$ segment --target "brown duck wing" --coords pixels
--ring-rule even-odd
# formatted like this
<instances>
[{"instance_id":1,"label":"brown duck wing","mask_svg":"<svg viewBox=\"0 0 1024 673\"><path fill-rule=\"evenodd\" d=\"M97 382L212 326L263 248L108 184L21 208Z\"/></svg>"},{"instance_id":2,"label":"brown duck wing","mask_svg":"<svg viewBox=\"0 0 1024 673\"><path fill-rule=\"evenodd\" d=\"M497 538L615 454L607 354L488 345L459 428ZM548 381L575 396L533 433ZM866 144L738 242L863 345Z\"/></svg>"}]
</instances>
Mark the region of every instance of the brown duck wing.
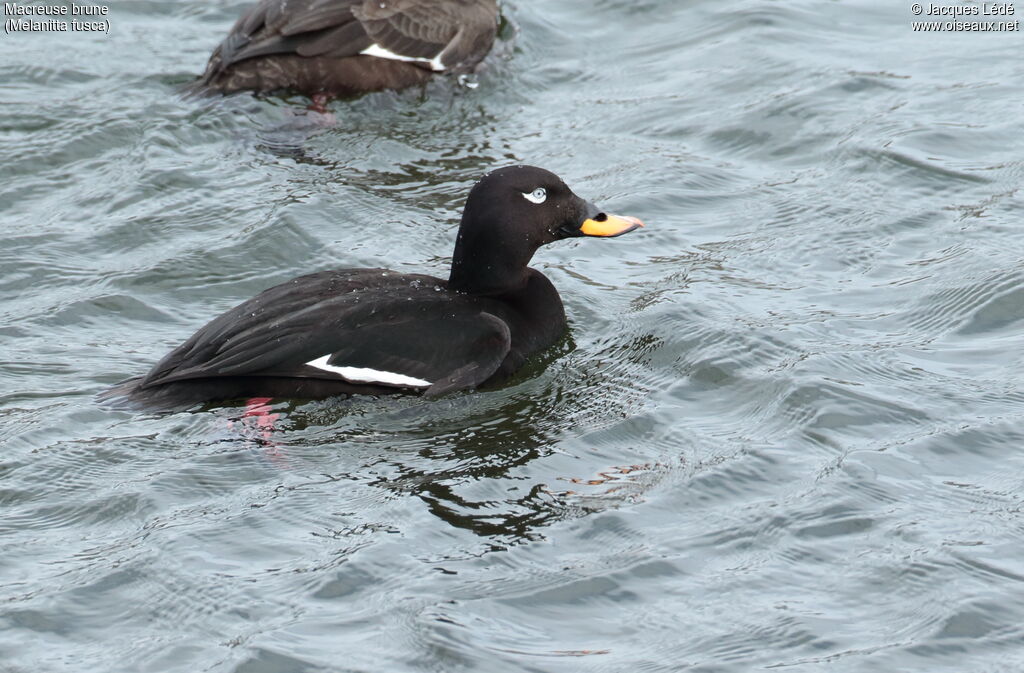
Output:
<instances>
[{"instance_id":1,"label":"brown duck wing","mask_svg":"<svg viewBox=\"0 0 1024 673\"><path fill-rule=\"evenodd\" d=\"M242 16L213 55L211 66L218 72L241 61L262 56L286 54L340 58L357 55L374 45L401 58L431 60L439 57L444 69L469 70L484 57L493 43L497 27L498 11L494 0L262 0Z\"/></svg>"},{"instance_id":2,"label":"brown duck wing","mask_svg":"<svg viewBox=\"0 0 1024 673\"><path fill-rule=\"evenodd\" d=\"M337 57L354 56L373 43L360 23L355 19L352 10L362 0L262 0L239 19L227 37L214 54L210 64L216 59L218 71L242 61L256 57L283 54L297 54L303 56L314 56L326 54Z\"/></svg>"},{"instance_id":3,"label":"brown duck wing","mask_svg":"<svg viewBox=\"0 0 1024 673\"><path fill-rule=\"evenodd\" d=\"M463 71L472 69L486 55L494 41L498 20L498 10L494 0L438 0L433 2L422 0L364 0L351 10L374 43L382 49L404 58L432 60L438 59L435 69Z\"/></svg>"}]
</instances>

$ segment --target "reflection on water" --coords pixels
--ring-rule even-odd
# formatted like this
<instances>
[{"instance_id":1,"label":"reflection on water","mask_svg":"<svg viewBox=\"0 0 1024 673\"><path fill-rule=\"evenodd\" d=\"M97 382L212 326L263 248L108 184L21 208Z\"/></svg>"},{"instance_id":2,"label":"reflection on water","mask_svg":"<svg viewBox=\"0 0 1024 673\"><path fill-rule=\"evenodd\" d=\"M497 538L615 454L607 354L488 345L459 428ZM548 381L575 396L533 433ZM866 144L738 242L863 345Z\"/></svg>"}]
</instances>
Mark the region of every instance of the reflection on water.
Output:
<instances>
[{"instance_id":1,"label":"reflection on water","mask_svg":"<svg viewBox=\"0 0 1024 673\"><path fill-rule=\"evenodd\" d=\"M289 468L290 445L336 447L363 445L372 457L365 469L381 474L365 483L399 496L414 495L423 501L428 512L448 524L485 538L489 545L506 545L543 538L543 528L553 522L579 514L578 492L555 489L552 485L531 480L529 464L554 452L562 428L558 424L578 402L556 389L541 389L536 377L573 351L570 339L535 360L516 376L517 384L500 386L498 392L484 393L484 402L467 395L437 403L399 396L377 400L368 406L368 397L308 403L296 408L287 402L249 405L231 428L243 442L252 442L270 462ZM601 494L610 502L621 499L618 486ZM617 402L590 400L591 405L614 408ZM331 477L335 482L353 478L351 473ZM561 481L580 482L576 476L556 476ZM539 394L529 394L519 389L526 384ZM634 471L638 466L610 469Z\"/></svg>"}]
</instances>

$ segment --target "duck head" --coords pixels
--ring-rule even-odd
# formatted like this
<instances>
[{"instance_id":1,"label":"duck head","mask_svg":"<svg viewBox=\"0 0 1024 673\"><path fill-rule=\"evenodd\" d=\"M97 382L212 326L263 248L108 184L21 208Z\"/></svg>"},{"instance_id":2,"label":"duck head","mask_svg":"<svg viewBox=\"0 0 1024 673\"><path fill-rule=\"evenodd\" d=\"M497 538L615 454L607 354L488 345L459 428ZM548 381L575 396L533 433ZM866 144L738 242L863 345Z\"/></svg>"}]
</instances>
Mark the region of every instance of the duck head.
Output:
<instances>
[{"instance_id":1,"label":"duck head","mask_svg":"<svg viewBox=\"0 0 1024 673\"><path fill-rule=\"evenodd\" d=\"M514 291L522 287L528 279L527 266L538 247L563 239L583 236L606 237L618 236L643 226L639 219L608 214L575 194L557 175L543 169L530 166L512 166L492 171L483 177L471 190L464 209L453 257L449 288L461 292L478 295L496 295Z\"/></svg>"}]
</instances>

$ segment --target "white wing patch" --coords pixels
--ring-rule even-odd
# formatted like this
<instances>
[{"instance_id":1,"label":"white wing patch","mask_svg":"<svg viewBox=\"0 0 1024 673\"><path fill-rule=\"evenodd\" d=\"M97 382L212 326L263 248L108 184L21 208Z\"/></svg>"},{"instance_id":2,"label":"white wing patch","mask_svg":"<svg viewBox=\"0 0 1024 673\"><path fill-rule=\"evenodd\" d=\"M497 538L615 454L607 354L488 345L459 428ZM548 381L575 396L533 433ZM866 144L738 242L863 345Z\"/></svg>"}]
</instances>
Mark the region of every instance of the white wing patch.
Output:
<instances>
[{"instance_id":1,"label":"white wing patch","mask_svg":"<svg viewBox=\"0 0 1024 673\"><path fill-rule=\"evenodd\" d=\"M309 366L340 375L349 382L356 383L373 383L406 387L425 388L433 385L429 381L391 372L382 371L369 368L341 367L328 364L329 354L306 363Z\"/></svg>"},{"instance_id":2,"label":"white wing patch","mask_svg":"<svg viewBox=\"0 0 1024 673\"><path fill-rule=\"evenodd\" d=\"M376 44L372 45L361 51L360 54L382 58L410 62L417 62L428 63L433 71L445 71L445 67L441 61L441 53L432 59L403 56L390 51Z\"/></svg>"}]
</instances>

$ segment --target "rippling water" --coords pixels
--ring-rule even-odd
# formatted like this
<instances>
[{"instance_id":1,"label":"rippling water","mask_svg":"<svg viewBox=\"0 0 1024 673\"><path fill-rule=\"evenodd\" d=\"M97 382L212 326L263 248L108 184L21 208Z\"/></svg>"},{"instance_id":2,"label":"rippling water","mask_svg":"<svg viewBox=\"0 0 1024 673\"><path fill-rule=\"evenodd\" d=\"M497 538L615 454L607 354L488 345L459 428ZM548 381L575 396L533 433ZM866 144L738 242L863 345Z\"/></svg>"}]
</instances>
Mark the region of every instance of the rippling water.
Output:
<instances>
[{"instance_id":1,"label":"rippling water","mask_svg":"<svg viewBox=\"0 0 1024 673\"><path fill-rule=\"evenodd\" d=\"M0 671L51 671L753 671L1012 671L1024 669L1024 456L1024 273L1021 34L914 33L909 1L506 1L504 39L473 90L447 84L333 104L334 127L304 115L302 99L182 101L175 88L196 74L245 2L110 2L110 36L56 33L0 35L0 541ZM648 221L649 228L614 241L571 241L541 250L535 262L562 290L572 334L505 387L430 402L404 397L275 405L278 429L267 437L234 407L154 417L97 406L94 393L147 367L208 319L271 284L314 269L371 265L445 276L463 197L483 171L516 161L551 167L585 197Z\"/></svg>"}]
</instances>

